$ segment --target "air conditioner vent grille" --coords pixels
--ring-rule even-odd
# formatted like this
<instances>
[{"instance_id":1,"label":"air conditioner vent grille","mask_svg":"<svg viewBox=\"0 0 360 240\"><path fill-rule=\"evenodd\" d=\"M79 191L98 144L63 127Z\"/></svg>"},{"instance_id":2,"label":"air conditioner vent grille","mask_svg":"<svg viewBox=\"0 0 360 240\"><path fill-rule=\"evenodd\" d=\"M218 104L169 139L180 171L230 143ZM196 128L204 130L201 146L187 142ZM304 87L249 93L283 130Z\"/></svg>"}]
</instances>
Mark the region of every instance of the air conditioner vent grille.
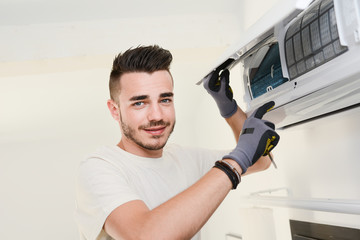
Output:
<instances>
[{"instance_id":1,"label":"air conditioner vent grille","mask_svg":"<svg viewBox=\"0 0 360 240\"><path fill-rule=\"evenodd\" d=\"M287 64L290 80L292 80L321 65L340 55L348 50L348 48L340 44L334 8L333 0L323 0L315 3L297 17L288 29L286 34L285 49L286 62Z\"/></svg>"}]
</instances>

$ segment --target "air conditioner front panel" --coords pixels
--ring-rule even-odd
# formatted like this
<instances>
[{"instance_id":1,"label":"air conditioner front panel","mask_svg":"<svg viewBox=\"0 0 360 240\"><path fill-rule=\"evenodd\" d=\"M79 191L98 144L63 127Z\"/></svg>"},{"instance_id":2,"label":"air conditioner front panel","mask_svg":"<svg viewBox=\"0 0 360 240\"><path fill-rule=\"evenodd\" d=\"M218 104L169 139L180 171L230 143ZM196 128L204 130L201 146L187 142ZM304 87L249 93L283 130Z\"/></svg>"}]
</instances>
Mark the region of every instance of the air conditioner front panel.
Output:
<instances>
[{"instance_id":1,"label":"air conditioner front panel","mask_svg":"<svg viewBox=\"0 0 360 240\"><path fill-rule=\"evenodd\" d=\"M305 8L295 14L287 14L288 17L276 22L269 28L254 27L254 29L265 29L256 35L246 43L242 43L226 60L232 59L226 68L240 68L243 74L242 79L230 79L230 81L242 81L244 88L243 98L246 106L245 111L249 115L258 107L269 101L275 101L275 108L265 115L267 119L274 122L278 128L283 127L335 111L360 104L360 0L316 0L306 5L303 1L296 1L297 4L301 2ZM278 5L272 13L280 10L283 5Z\"/></svg>"}]
</instances>

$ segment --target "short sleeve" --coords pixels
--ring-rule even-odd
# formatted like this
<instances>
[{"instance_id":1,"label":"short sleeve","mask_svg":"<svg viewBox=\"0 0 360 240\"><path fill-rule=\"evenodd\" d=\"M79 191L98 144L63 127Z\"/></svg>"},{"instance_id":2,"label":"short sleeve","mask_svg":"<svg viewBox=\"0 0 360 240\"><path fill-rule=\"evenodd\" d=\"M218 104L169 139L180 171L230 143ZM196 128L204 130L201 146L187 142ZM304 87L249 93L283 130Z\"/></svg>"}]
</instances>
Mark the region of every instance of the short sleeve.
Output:
<instances>
[{"instance_id":1,"label":"short sleeve","mask_svg":"<svg viewBox=\"0 0 360 240\"><path fill-rule=\"evenodd\" d=\"M114 209L123 204L130 201L140 199L140 197L129 186L127 176L122 170L110 163L99 158L89 158L81 163L78 171L76 203L77 207L75 215L79 228L80 234L87 239L99 239L103 240L108 239L102 230L105 220Z\"/></svg>"}]
</instances>

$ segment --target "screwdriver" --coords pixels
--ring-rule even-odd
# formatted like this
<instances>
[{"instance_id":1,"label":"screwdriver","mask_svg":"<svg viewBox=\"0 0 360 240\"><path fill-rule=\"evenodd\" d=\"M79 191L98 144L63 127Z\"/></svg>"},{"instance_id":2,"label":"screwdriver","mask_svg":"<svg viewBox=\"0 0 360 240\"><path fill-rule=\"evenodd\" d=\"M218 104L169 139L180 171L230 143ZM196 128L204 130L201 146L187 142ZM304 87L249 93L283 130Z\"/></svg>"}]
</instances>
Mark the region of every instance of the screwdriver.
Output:
<instances>
[{"instance_id":1,"label":"screwdriver","mask_svg":"<svg viewBox=\"0 0 360 240\"><path fill-rule=\"evenodd\" d=\"M275 168L276 170L277 168L277 166L270 153L268 155L271 161Z\"/></svg>"},{"instance_id":2,"label":"screwdriver","mask_svg":"<svg viewBox=\"0 0 360 240\"><path fill-rule=\"evenodd\" d=\"M272 138L267 140L267 143L265 153L263 156L264 156L268 155L271 161L275 168L276 170L277 168L277 166L270 153L270 150L275 146L271 145L271 142L275 140L277 138L274 136L272 136Z\"/></svg>"}]
</instances>

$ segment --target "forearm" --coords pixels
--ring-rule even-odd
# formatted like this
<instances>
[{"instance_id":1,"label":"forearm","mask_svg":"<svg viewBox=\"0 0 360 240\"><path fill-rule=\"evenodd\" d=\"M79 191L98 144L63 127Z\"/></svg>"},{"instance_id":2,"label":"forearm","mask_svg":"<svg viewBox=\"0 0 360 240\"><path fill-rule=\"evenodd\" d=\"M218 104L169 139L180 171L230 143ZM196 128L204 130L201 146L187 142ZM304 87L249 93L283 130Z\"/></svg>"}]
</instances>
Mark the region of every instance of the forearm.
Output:
<instances>
[{"instance_id":1,"label":"forearm","mask_svg":"<svg viewBox=\"0 0 360 240\"><path fill-rule=\"evenodd\" d=\"M160 206L149 213L149 221L146 229L153 232L153 237L147 239L189 239L197 233L217 208L224 199L232 187L231 183L226 175L220 169L213 168L202 178L199 181L189 188ZM161 233L161 237L157 234Z\"/></svg>"},{"instance_id":2,"label":"forearm","mask_svg":"<svg viewBox=\"0 0 360 240\"><path fill-rule=\"evenodd\" d=\"M235 137L236 141L238 141L243 125L247 117L245 113L238 107L236 113L230 117L225 119L231 128Z\"/></svg>"},{"instance_id":3,"label":"forearm","mask_svg":"<svg viewBox=\"0 0 360 240\"><path fill-rule=\"evenodd\" d=\"M112 212L106 221L104 227L105 231L115 239L189 239L197 233L217 208L224 199L232 187L232 184L227 175L217 168L213 168L206 174L200 180L190 187L159 206L150 211L143 202L138 200L127 203L119 207Z\"/></svg>"}]
</instances>

